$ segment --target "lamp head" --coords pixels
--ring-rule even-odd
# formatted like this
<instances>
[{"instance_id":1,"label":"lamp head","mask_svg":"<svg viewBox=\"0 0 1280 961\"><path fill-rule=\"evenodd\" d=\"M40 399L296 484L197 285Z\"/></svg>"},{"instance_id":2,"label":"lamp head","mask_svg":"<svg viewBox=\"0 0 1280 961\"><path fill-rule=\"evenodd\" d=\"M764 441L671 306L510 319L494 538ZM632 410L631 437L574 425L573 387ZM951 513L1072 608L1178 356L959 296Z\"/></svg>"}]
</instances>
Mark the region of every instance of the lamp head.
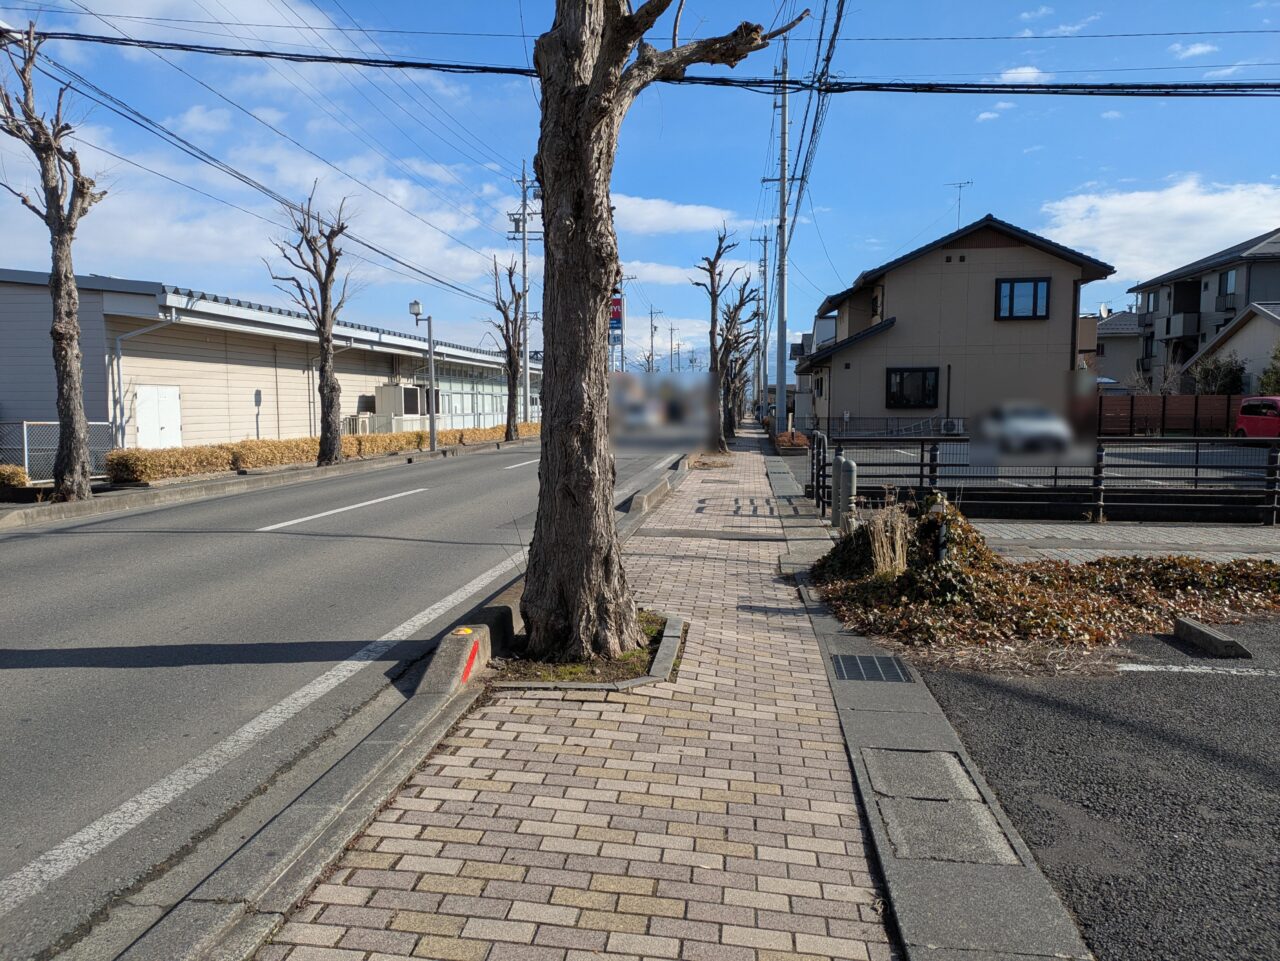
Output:
<instances>
[{"instance_id":1,"label":"lamp head","mask_svg":"<svg viewBox=\"0 0 1280 961\"><path fill-rule=\"evenodd\" d=\"M422 305L417 299L411 301L409 305L409 311L415 319L421 316L422 312Z\"/></svg>"}]
</instances>

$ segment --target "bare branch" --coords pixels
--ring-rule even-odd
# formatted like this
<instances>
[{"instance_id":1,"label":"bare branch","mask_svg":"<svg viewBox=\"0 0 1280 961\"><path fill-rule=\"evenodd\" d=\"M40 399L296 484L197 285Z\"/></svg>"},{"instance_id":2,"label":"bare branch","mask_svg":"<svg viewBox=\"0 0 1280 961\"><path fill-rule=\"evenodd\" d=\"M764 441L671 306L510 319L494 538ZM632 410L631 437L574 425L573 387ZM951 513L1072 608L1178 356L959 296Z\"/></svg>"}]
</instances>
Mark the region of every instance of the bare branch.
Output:
<instances>
[{"instance_id":1,"label":"bare branch","mask_svg":"<svg viewBox=\"0 0 1280 961\"><path fill-rule=\"evenodd\" d=\"M685 2L685 0L679 0L674 19L672 33L672 48L678 47L678 40L680 24Z\"/></svg>"},{"instance_id":2,"label":"bare branch","mask_svg":"<svg viewBox=\"0 0 1280 961\"><path fill-rule=\"evenodd\" d=\"M0 181L0 185L21 201L22 204L43 220L47 222L48 216L46 212L32 201L27 194L18 191L8 184Z\"/></svg>"}]
</instances>

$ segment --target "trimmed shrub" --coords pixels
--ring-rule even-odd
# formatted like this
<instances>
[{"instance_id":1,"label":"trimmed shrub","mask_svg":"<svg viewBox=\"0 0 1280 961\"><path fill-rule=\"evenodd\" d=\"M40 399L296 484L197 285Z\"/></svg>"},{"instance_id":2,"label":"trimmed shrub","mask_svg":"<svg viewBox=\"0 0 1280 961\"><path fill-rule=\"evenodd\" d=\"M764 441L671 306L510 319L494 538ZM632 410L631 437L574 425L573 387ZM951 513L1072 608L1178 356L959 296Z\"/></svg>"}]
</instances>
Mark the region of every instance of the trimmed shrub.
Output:
<instances>
[{"instance_id":1,"label":"trimmed shrub","mask_svg":"<svg viewBox=\"0 0 1280 961\"><path fill-rule=\"evenodd\" d=\"M234 456L232 470L253 469L315 462L319 452L319 439L314 437L276 440L244 440L232 445ZM344 438L344 454L347 453L345 441L349 438Z\"/></svg>"},{"instance_id":2,"label":"trimmed shrub","mask_svg":"<svg viewBox=\"0 0 1280 961\"><path fill-rule=\"evenodd\" d=\"M113 450L107 455L107 473L112 483L148 482L161 479L229 471L233 469L234 449L232 445L206 445L188 447L157 449L130 448Z\"/></svg>"},{"instance_id":3,"label":"trimmed shrub","mask_svg":"<svg viewBox=\"0 0 1280 961\"><path fill-rule=\"evenodd\" d=\"M420 449L429 445L429 433L418 431L407 431L403 432L355 435L358 442L358 457L364 457L382 455Z\"/></svg>"},{"instance_id":4,"label":"trimmed shrub","mask_svg":"<svg viewBox=\"0 0 1280 961\"><path fill-rule=\"evenodd\" d=\"M0 494L9 489L25 488L30 485L29 477L22 466L6 464L0 464Z\"/></svg>"}]
</instances>

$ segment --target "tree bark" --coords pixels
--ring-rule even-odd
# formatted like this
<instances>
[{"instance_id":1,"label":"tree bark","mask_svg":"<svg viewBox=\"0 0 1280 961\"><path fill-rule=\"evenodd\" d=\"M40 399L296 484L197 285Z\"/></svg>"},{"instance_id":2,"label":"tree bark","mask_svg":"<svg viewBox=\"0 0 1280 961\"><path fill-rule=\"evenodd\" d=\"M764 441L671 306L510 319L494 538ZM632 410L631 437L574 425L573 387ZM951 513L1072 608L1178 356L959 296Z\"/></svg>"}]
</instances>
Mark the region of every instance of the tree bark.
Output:
<instances>
[{"instance_id":1,"label":"tree bark","mask_svg":"<svg viewBox=\"0 0 1280 961\"><path fill-rule=\"evenodd\" d=\"M88 430L83 397L82 366L78 319L79 299L72 258L72 236L70 230L51 236L52 262L49 285L53 314L51 330L52 352L56 382L56 402L59 424L59 440L54 466L54 497L60 501L74 501L90 498L92 464L88 446Z\"/></svg>"},{"instance_id":2,"label":"tree bark","mask_svg":"<svg viewBox=\"0 0 1280 961\"><path fill-rule=\"evenodd\" d=\"M507 388L506 424L505 429L505 440L509 442L517 440L519 436L518 426L519 422L519 392L518 377L509 377ZM508 369L512 369L509 361ZM517 358L516 364L520 363Z\"/></svg>"},{"instance_id":3,"label":"tree bark","mask_svg":"<svg viewBox=\"0 0 1280 961\"><path fill-rule=\"evenodd\" d=\"M319 352L320 439L317 466L323 466L339 463L342 459L341 386L336 374L334 357L333 324L332 319L326 328L319 331Z\"/></svg>"},{"instance_id":4,"label":"tree bark","mask_svg":"<svg viewBox=\"0 0 1280 961\"><path fill-rule=\"evenodd\" d=\"M541 129L535 168L543 193L544 250L542 422L539 502L522 606L531 655L567 661L614 657L643 643L626 578L613 515L615 468L608 437L607 335L611 292L621 279L610 189L620 126L634 98L652 81L679 77L691 63L736 64L774 37L758 25L744 23L731 33L659 51L642 40L673 0L646 0L633 11L627 0L557 0L554 24L535 44L535 67L541 81Z\"/></svg>"},{"instance_id":5,"label":"tree bark","mask_svg":"<svg viewBox=\"0 0 1280 961\"><path fill-rule=\"evenodd\" d=\"M623 67L598 64L604 42L604 27L583 9L567 15L561 10L552 31L538 40L535 57L542 82L542 124L535 170L542 187L544 233L543 354L540 495L522 607L531 655L564 660L608 659L640 646L642 637L623 567L614 518L615 467L608 434L607 336L611 293L621 276L612 213L610 184L623 107L611 98L591 97L595 72ZM562 2L560 8L580 6Z\"/></svg>"}]
</instances>

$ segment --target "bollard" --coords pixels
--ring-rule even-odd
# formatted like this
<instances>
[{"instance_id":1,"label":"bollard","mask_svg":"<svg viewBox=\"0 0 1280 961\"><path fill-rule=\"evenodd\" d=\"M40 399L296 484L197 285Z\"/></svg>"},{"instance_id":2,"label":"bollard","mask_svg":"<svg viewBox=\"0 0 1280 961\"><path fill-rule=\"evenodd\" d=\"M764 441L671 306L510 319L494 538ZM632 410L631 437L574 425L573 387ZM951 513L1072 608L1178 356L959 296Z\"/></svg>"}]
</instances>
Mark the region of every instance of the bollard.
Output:
<instances>
[{"instance_id":1,"label":"bollard","mask_svg":"<svg viewBox=\"0 0 1280 961\"><path fill-rule=\"evenodd\" d=\"M936 442L929 447L929 486L933 488L937 487L938 481L939 446Z\"/></svg>"},{"instance_id":2,"label":"bollard","mask_svg":"<svg viewBox=\"0 0 1280 961\"><path fill-rule=\"evenodd\" d=\"M836 529L843 533L851 533L856 526L856 515L857 469L855 461L851 458L846 458L842 464L840 488L842 493L841 510L841 517Z\"/></svg>"},{"instance_id":3,"label":"bollard","mask_svg":"<svg viewBox=\"0 0 1280 961\"><path fill-rule=\"evenodd\" d=\"M845 506L845 502L842 490L844 475L844 467L846 460L842 448L838 447L833 463L832 479L831 522L833 530L839 530L841 526L841 520Z\"/></svg>"},{"instance_id":4,"label":"bollard","mask_svg":"<svg viewBox=\"0 0 1280 961\"><path fill-rule=\"evenodd\" d=\"M1091 519L1093 523L1102 523L1104 519L1104 482L1105 460L1105 449L1101 441L1097 444L1093 478L1093 511Z\"/></svg>"},{"instance_id":5,"label":"bollard","mask_svg":"<svg viewBox=\"0 0 1280 961\"><path fill-rule=\"evenodd\" d=\"M1266 471L1267 504L1265 522L1269 526L1275 526L1280 512L1280 448L1273 446L1269 448Z\"/></svg>"}]
</instances>

